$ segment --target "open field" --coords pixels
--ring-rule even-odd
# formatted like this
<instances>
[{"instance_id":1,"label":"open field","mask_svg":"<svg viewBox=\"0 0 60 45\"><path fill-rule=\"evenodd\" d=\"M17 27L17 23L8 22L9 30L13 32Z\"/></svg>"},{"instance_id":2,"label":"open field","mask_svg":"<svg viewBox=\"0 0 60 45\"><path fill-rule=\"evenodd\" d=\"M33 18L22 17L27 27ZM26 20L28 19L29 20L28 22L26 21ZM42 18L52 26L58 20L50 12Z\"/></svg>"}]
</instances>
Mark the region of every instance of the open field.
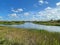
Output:
<instances>
[{"instance_id":1,"label":"open field","mask_svg":"<svg viewBox=\"0 0 60 45\"><path fill-rule=\"evenodd\" d=\"M30 29L23 29L17 28L5 27L1 27L0 25L0 45L60 45L60 33L56 32L50 32L42 30Z\"/></svg>"}]
</instances>

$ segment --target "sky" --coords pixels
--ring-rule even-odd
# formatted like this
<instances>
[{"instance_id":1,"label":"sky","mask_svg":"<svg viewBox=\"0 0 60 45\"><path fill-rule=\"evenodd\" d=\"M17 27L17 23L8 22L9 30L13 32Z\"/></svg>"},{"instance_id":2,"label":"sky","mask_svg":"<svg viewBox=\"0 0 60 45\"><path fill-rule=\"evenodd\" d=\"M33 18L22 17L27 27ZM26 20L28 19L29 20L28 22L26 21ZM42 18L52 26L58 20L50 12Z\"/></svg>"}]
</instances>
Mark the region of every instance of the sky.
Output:
<instances>
[{"instance_id":1,"label":"sky","mask_svg":"<svg viewBox=\"0 0 60 45\"><path fill-rule=\"evenodd\" d=\"M8 21L14 21L12 20L17 21L43 21L52 20L56 20L60 19L60 0L0 0L0 22L1 20Z\"/></svg>"}]
</instances>

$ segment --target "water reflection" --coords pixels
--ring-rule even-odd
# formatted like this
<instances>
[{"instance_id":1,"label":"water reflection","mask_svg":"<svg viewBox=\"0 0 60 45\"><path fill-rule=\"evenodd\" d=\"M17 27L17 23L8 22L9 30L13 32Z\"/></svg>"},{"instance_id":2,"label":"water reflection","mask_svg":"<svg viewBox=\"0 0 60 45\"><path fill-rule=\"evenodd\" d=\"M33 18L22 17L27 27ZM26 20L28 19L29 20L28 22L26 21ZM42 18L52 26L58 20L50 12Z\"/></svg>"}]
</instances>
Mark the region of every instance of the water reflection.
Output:
<instances>
[{"instance_id":1,"label":"water reflection","mask_svg":"<svg viewBox=\"0 0 60 45\"><path fill-rule=\"evenodd\" d=\"M25 24L17 25L0 25L3 26L7 26L19 28L24 28L35 29L41 29L45 30L52 31L60 32L60 26L51 26L41 25L30 23L23 23Z\"/></svg>"}]
</instances>

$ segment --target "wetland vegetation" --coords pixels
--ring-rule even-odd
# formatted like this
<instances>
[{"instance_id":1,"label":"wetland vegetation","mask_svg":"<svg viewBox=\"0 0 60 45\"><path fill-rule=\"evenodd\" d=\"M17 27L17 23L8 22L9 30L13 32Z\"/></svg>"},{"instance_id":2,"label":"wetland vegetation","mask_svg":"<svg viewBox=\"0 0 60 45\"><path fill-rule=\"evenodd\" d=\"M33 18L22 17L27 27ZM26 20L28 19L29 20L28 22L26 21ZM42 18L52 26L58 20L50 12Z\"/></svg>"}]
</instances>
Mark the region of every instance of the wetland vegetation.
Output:
<instances>
[{"instance_id":1,"label":"wetland vegetation","mask_svg":"<svg viewBox=\"0 0 60 45\"><path fill-rule=\"evenodd\" d=\"M50 32L45 30L37 29L30 29L20 28L16 28L5 26L0 26L0 45L60 45L60 32ZM60 22L58 21L59 22L55 21L46 21L48 22L35 21L32 22L33 21L29 21L27 22L30 22L37 24L49 25L53 25L60 26ZM17 22L13 21L12 22L6 21L0 21L0 24L11 25L16 24L14 25L23 24L27 21L23 22L25 21L19 21L21 22L17 21L19 22L15 21Z\"/></svg>"},{"instance_id":2,"label":"wetland vegetation","mask_svg":"<svg viewBox=\"0 0 60 45\"><path fill-rule=\"evenodd\" d=\"M6 27L0 26L0 45L60 45L60 33L56 32L50 32L42 30L30 29L26 29L16 28Z\"/></svg>"}]
</instances>

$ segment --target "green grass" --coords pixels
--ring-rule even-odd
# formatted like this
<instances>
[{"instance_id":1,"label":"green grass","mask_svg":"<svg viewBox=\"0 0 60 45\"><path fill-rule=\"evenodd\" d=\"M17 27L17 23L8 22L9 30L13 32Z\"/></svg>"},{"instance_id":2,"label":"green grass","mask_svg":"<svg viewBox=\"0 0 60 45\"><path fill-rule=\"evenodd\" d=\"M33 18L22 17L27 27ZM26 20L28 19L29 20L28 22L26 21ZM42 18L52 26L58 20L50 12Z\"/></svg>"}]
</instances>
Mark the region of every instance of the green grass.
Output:
<instances>
[{"instance_id":1,"label":"green grass","mask_svg":"<svg viewBox=\"0 0 60 45\"><path fill-rule=\"evenodd\" d=\"M17 28L5 27L1 27L0 25L0 45L60 45L60 33L56 32L50 32L42 30L30 29L23 29Z\"/></svg>"}]
</instances>

